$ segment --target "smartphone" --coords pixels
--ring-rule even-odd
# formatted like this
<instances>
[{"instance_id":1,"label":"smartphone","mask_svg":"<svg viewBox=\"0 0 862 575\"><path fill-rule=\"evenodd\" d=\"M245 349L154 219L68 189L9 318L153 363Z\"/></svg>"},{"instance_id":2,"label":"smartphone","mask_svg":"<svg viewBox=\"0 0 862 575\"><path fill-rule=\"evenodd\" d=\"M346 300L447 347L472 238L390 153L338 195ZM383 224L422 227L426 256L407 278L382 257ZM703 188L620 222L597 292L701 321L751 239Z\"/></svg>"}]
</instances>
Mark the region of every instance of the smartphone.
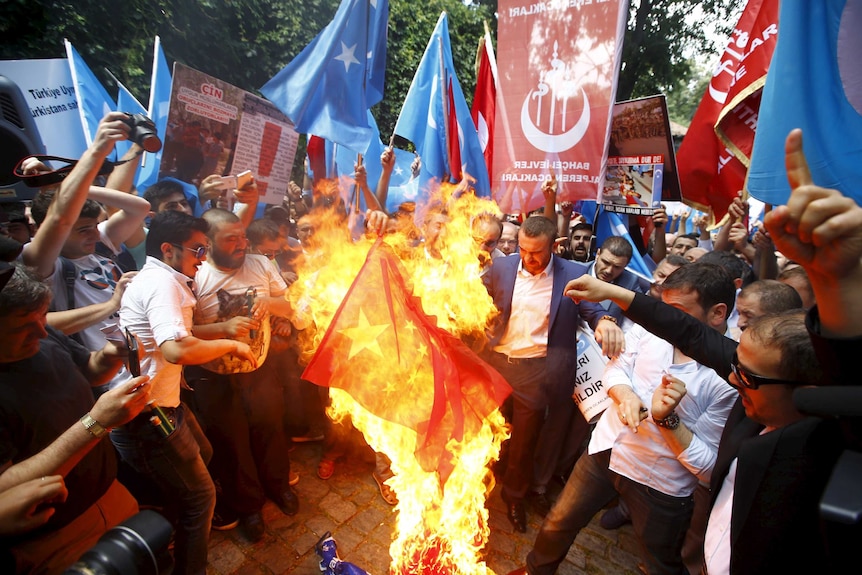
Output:
<instances>
[{"instance_id":1,"label":"smartphone","mask_svg":"<svg viewBox=\"0 0 862 575\"><path fill-rule=\"evenodd\" d=\"M231 191L241 189L253 181L253 176L251 170L246 170L236 175L220 176L220 189Z\"/></svg>"},{"instance_id":2,"label":"smartphone","mask_svg":"<svg viewBox=\"0 0 862 575\"><path fill-rule=\"evenodd\" d=\"M129 371L133 377L141 376L139 351L137 339L130 332L127 327L125 330L126 344L128 351L128 367Z\"/></svg>"}]
</instances>

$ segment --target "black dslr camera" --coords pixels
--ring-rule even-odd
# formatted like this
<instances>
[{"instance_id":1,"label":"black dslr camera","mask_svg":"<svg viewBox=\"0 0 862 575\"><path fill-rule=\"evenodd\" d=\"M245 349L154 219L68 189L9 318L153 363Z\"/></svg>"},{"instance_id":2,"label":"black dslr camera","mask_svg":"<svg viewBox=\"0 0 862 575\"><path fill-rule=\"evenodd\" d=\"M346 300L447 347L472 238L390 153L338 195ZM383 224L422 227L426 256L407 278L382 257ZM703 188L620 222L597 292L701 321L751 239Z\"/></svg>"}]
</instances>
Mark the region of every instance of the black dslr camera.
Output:
<instances>
[{"instance_id":1,"label":"black dslr camera","mask_svg":"<svg viewBox=\"0 0 862 575\"><path fill-rule=\"evenodd\" d=\"M92 548L83 554L79 560L65 571L63 575L159 575L169 572L172 562L168 547L173 531L171 524L159 514L151 510L143 510L119 525L107 531Z\"/></svg>"},{"instance_id":2,"label":"black dslr camera","mask_svg":"<svg viewBox=\"0 0 862 575\"><path fill-rule=\"evenodd\" d=\"M154 123L149 117L144 114L136 114L126 113L127 117L124 121L131 129L129 140L139 145L146 151L152 153L158 152L162 148L162 143L158 136L156 127Z\"/></svg>"}]
</instances>

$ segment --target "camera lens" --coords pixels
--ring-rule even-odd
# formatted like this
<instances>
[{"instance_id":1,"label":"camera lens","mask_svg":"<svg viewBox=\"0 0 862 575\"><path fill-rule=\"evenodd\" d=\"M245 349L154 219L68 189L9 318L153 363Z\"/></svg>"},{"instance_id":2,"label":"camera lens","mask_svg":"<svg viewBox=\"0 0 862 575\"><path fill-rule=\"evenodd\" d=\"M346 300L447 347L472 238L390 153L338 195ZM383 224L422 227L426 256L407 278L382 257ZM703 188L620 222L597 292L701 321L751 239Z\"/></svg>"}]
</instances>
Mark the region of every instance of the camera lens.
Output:
<instances>
[{"instance_id":1,"label":"camera lens","mask_svg":"<svg viewBox=\"0 0 862 575\"><path fill-rule=\"evenodd\" d=\"M166 572L171 562L167 549L173 531L169 522L155 511L144 510L117 526L107 531L91 549L84 553L78 561L63 573L66 575L157 575Z\"/></svg>"}]
</instances>

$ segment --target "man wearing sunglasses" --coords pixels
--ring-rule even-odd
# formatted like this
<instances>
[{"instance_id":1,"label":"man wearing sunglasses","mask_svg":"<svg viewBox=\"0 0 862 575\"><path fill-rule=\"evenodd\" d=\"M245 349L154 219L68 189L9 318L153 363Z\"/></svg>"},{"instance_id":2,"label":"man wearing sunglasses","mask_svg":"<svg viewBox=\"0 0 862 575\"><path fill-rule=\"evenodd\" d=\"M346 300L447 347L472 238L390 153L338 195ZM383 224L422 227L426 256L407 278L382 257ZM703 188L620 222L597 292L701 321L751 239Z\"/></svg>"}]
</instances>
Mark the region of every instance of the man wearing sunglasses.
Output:
<instances>
[{"instance_id":1,"label":"man wearing sunglasses","mask_svg":"<svg viewBox=\"0 0 862 575\"><path fill-rule=\"evenodd\" d=\"M204 574L206 569L209 535L215 502L215 488L206 466L212 451L193 414L181 401L182 366L201 364L229 354L254 362L255 358L246 343L229 339L202 339L192 334L192 320L196 299L194 279L208 249L208 222L182 212L167 210L153 217L146 241L147 262L122 297L121 328L127 329L139 340L140 372L150 376L151 404L162 409L157 413L149 409L127 424L112 431L111 439L123 459L137 471L150 478L160 488L162 500L179 513L175 543L175 574Z\"/></svg>"}]
</instances>

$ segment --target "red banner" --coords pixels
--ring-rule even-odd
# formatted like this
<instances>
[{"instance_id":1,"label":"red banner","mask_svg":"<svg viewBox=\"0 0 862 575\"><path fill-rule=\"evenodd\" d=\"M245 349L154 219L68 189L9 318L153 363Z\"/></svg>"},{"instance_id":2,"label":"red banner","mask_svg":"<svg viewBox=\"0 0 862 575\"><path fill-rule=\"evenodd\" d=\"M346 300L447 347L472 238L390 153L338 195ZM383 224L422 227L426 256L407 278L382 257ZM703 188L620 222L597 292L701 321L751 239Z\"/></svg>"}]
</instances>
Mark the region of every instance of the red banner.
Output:
<instances>
[{"instance_id":1,"label":"red banner","mask_svg":"<svg viewBox=\"0 0 862 575\"><path fill-rule=\"evenodd\" d=\"M495 200L506 213L526 212L544 205L541 183L553 173L558 181L558 201L595 199L604 174L612 109L614 104L624 29L628 13L626 0L579 2L556 0L536 3L523 0L501 0L498 4L498 56L499 82L494 139L494 164L491 184Z\"/></svg>"},{"instance_id":2,"label":"red banner","mask_svg":"<svg viewBox=\"0 0 862 575\"><path fill-rule=\"evenodd\" d=\"M489 174L493 171L493 141L496 101L496 61L492 65L493 47L491 43L490 34L486 31L485 37L480 41L479 52L479 63L477 73L477 78L471 113L473 119L476 126Z\"/></svg>"},{"instance_id":3,"label":"red banner","mask_svg":"<svg viewBox=\"0 0 862 575\"><path fill-rule=\"evenodd\" d=\"M743 187L753 145L762 89L777 40L778 26L778 0L750 0L737 25L679 150L677 160L683 197L687 203L707 212L710 206L717 222L723 218L731 201Z\"/></svg>"}]
</instances>

